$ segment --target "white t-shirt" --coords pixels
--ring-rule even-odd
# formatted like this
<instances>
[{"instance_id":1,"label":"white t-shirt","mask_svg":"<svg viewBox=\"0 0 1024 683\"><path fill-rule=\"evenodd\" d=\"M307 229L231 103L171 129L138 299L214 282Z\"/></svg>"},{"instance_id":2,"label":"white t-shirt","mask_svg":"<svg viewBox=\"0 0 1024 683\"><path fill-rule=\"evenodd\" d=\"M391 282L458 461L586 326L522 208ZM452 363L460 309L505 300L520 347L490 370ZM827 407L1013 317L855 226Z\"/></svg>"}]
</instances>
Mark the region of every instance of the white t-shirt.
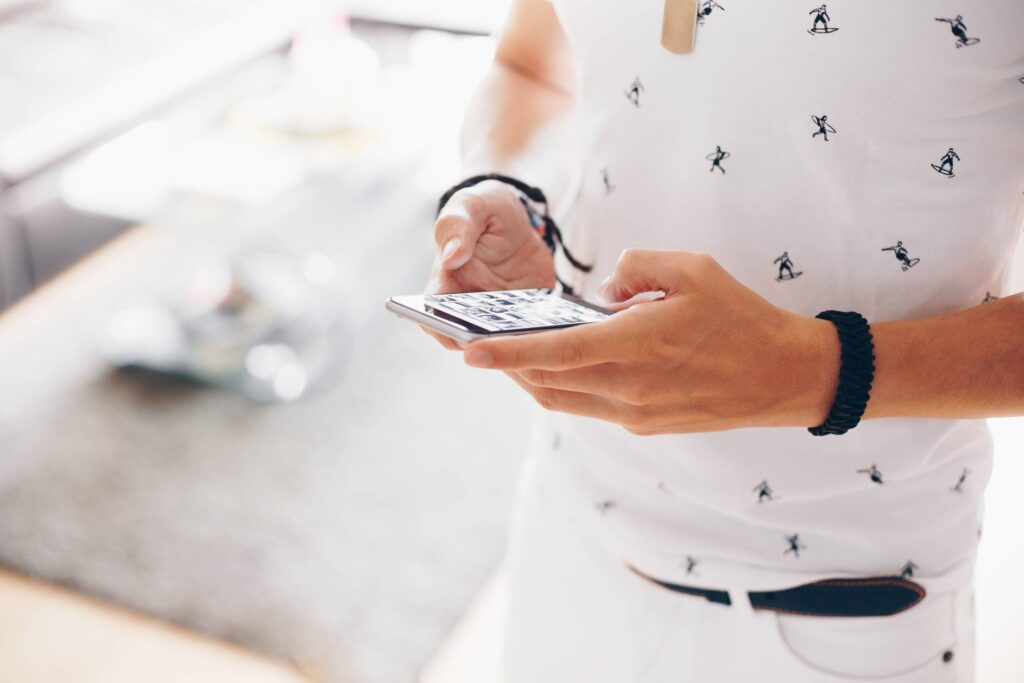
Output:
<instances>
[{"instance_id":1,"label":"white t-shirt","mask_svg":"<svg viewBox=\"0 0 1024 683\"><path fill-rule=\"evenodd\" d=\"M553 0L577 64L579 124L583 132L576 199L560 218L570 251L595 268L585 276L559 257L559 275L587 300L627 246L709 252L738 280L778 306L809 317L828 309L859 311L871 322L925 317L965 309L1006 293L1010 258L1024 223L1024 6L1022 0L934 1L833 0L819 13L814 4L759 0L704 2L694 53L675 55L660 45L663 0L605 2ZM803 428L752 428L721 432L643 437L594 419L542 411L534 449L542 462L565 480L567 496L577 495L581 514L601 515L627 560L653 574L710 586L734 583L765 587L834 575L944 576L968 566L981 532L982 493L991 469L991 440L985 420L873 419L842 436L814 437Z\"/></svg>"}]
</instances>

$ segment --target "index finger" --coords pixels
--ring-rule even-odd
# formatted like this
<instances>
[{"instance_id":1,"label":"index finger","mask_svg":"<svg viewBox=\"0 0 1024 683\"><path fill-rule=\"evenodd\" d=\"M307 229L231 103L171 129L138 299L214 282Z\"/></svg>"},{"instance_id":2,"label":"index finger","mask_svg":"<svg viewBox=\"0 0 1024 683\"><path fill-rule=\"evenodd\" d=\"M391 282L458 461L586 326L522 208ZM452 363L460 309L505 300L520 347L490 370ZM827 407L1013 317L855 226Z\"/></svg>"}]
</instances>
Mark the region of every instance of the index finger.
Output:
<instances>
[{"instance_id":1,"label":"index finger","mask_svg":"<svg viewBox=\"0 0 1024 683\"><path fill-rule=\"evenodd\" d=\"M560 370L591 365L621 359L624 342L622 327L613 317L602 321L542 332L471 342L466 348L465 361L472 366L506 369L534 368L539 369Z\"/></svg>"}]
</instances>

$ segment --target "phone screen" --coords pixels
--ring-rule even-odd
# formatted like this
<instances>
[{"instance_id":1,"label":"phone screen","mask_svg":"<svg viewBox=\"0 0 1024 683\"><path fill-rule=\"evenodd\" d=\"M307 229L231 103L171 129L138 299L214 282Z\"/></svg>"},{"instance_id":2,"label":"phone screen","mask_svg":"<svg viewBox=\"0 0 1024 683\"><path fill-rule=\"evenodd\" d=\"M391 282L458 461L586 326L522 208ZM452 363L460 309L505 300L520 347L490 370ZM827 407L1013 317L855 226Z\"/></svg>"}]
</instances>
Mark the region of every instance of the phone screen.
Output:
<instances>
[{"instance_id":1,"label":"phone screen","mask_svg":"<svg viewBox=\"0 0 1024 683\"><path fill-rule=\"evenodd\" d=\"M424 307L432 308L489 332L502 332L573 325L605 320L610 314L581 301L552 294L546 289L526 289L446 294L442 295L423 295Z\"/></svg>"}]
</instances>

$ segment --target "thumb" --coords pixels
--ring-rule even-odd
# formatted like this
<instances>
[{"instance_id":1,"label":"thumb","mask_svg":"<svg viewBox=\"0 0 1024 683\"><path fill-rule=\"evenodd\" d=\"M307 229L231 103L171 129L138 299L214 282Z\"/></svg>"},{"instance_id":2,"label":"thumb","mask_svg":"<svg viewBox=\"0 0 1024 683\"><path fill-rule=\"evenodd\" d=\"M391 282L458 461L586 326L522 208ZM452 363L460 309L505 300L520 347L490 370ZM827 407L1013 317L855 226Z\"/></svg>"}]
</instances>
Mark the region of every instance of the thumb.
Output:
<instances>
[{"instance_id":1,"label":"thumb","mask_svg":"<svg viewBox=\"0 0 1024 683\"><path fill-rule=\"evenodd\" d=\"M453 195L437 218L435 225L435 242L439 253L442 270L455 270L466 264L472 257L477 243L482 233L484 221L481 215L480 197L469 193L463 189Z\"/></svg>"},{"instance_id":2,"label":"thumb","mask_svg":"<svg viewBox=\"0 0 1024 683\"><path fill-rule=\"evenodd\" d=\"M597 287L596 294L603 302L610 303L622 302L644 293L659 292L667 297L679 291L681 275L686 260L691 254L687 252L629 248L623 251L612 273Z\"/></svg>"}]
</instances>

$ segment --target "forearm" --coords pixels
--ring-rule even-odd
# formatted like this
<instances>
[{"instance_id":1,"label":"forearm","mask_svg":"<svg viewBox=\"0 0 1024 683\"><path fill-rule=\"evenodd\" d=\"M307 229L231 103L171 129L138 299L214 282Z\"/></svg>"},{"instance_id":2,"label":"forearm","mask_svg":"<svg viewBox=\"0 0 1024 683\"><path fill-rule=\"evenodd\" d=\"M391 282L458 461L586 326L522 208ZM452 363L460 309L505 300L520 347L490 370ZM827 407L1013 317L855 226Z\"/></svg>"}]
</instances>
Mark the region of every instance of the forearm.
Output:
<instances>
[{"instance_id":1,"label":"forearm","mask_svg":"<svg viewBox=\"0 0 1024 683\"><path fill-rule=\"evenodd\" d=\"M541 0L515 0L500 38L493 65L473 95L464 118L461 139L461 154L465 174L499 172L519 178L543 190L554 202L568 190L569 166L575 150L577 127L571 125L575 81L570 51L565 36L550 4Z\"/></svg>"},{"instance_id":2,"label":"forearm","mask_svg":"<svg viewBox=\"0 0 1024 683\"><path fill-rule=\"evenodd\" d=\"M461 134L461 155L464 169L467 174L499 172L518 177L545 190L551 196L556 196L562 191L567 175L569 152L566 143L572 134L569 120L573 102L572 96L548 86L509 66L496 62L475 92L466 113Z\"/></svg>"},{"instance_id":3,"label":"forearm","mask_svg":"<svg viewBox=\"0 0 1024 683\"><path fill-rule=\"evenodd\" d=\"M874 384L864 418L887 417L976 418L1017 415L1024 415L1024 343L1024 294L1019 293L955 313L922 319L871 324L875 344L876 370Z\"/></svg>"},{"instance_id":4,"label":"forearm","mask_svg":"<svg viewBox=\"0 0 1024 683\"><path fill-rule=\"evenodd\" d=\"M871 323L875 357L874 381L863 419L902 417L950 419L972 419L1001 416L1024 415L1024 335L1024 292L954 313L919 319ZM811 382L813 389L808 392L809 422L824 419L835 391L839 360L839 342L831 323L815 320L806 326L803 344L814 367L822 369Z\"/></svg>"}]
</instances>

